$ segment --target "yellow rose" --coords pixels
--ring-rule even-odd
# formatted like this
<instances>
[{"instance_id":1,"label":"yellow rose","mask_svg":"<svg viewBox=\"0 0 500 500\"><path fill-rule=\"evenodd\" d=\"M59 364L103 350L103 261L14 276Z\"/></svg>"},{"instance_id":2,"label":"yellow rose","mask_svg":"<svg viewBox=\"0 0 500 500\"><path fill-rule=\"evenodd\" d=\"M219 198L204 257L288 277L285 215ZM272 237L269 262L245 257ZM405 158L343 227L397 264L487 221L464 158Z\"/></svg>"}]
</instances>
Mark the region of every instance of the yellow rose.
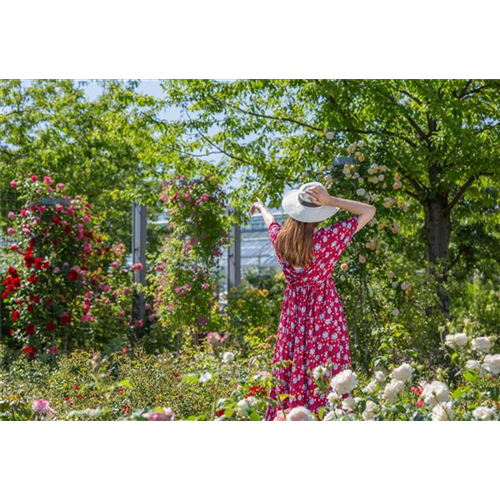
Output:
<instances>
[{"instance_id":1,"label":"yellow rose","mask_svg":"<svg viewBox=\"0 0 500 500\"><path fill-rule=\"evenodd\" d=\"M238 287L234 286L233 285L230 289L230 292L233 293L237 293L238 289Z\"/></svg>"},{"instance_id":2,"label":"yellow rose","mask_svg":"<svg viewBox=\"0 0 500 500\"><path fill-rule=\"evenodd\" d=\"M261 296L266 297L270 294L269 293L267 289L264 289L260 291Z\"/></svg>"}]
</instances>

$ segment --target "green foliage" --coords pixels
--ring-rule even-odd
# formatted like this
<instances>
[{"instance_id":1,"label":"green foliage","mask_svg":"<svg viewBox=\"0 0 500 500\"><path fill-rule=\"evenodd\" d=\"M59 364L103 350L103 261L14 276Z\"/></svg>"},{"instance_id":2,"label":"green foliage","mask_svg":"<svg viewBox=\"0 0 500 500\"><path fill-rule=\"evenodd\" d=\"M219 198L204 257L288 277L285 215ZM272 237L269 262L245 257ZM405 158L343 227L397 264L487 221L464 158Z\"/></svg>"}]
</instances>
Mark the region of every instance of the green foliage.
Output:
<instances>
[{"instance_id":1,"label":"green foliage","mask_svg":"<svg viewBox=\"0 0 500 500\"><path fill-rule=\"evenodd\" d=\"M217 285L219 278L217 271L218 260L222 253L221 246L227 243L229 217L226 211L225 194L218 178L210 175L194 179L181 175L174 179L169 180L164 186L162 199L166 204L169 216L169 227L162 249L156 260L157 275L153 290L156 314L163 329L159 334L166 336L166 345L180 349L183 337L188 333L197 341L214 328L216 321L218 302Z\"/></svg>"},{"instance_id":2,"label":"green foliage","mask_svg":"<svg viewBox=\"0 0 500 500\"><path fill-rule=\"evenodd\" d=\"M233 287L228 293L228 303L225 313L228 323L228 328L234 341L245 352L252 347L270 341L274 344L274 338L277 330L280 317L285 281L284 275L280 272L260 275L249 273L243 281L240 287Z\"/></svg>"}]
</instances>

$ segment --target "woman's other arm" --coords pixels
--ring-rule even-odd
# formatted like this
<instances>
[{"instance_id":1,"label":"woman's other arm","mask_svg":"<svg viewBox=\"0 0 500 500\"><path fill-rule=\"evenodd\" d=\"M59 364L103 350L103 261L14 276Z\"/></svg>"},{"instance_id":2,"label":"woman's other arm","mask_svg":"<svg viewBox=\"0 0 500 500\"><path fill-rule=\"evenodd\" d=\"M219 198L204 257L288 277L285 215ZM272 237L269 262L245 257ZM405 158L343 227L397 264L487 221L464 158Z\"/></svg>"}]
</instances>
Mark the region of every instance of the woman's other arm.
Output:
<instances>
[{"instance_id":1,"label":"woman's other arm","mask_svg":"<svg viewBox=\"0 0 500 500\"><path fill-rule=\"evenodd\" d=\"M323 205L334 206L343 209L356 215L358 215L358 224L355 233L363 227L375 216L376 210L374 206L361 202L331 196L326 190L320 186L316 186L307 190L307 192L314 198L316 203Z\"/></svg>"},{"instance_id":2,"label":"woman's other arm","mask_svg":"<svg viewBox=\"0 0 500 500\"><path fill-rule=\"evenodd\" d=\"M267 207L259 200L253 204L250 210L251 215L252 214L258 210L261 214L268 229L270 225L274 222L275 222L275 218L274 217Z\"/></svg>"}]
</instances>

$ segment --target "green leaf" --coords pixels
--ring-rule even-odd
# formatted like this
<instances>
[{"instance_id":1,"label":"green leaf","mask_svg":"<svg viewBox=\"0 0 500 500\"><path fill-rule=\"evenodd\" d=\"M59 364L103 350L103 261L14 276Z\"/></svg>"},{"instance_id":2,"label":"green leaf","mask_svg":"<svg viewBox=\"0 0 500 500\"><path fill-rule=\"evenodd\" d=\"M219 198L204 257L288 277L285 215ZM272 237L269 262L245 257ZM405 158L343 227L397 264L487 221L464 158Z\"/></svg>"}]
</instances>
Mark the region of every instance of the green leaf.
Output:
<instances>
[{"instance_id":1,"label":"green leaf","mask_svg":"<svg viewBox=\"0 0 500 500\"><path fill-rule=\"evenodd\" d=\"M478 377L477 373L469 371L466 371L465 373L464 371L463 378L466 380L473 383L476 382L476 381Z\"/></svg>"}]
</instances>

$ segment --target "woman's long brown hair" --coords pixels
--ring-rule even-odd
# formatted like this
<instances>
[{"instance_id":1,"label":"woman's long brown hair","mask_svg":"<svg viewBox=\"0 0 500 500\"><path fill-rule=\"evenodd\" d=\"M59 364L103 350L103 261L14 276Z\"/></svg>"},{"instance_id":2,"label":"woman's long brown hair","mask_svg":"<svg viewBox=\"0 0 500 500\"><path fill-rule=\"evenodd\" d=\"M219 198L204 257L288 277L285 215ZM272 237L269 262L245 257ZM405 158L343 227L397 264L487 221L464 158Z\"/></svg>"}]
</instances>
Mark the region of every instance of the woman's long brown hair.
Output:
<instances>
[{"instance_id":1,"label":"woman's long brown hair","mask_svg":"<svg viewBox=\"0 0 500 500\"><path fill-rule=\"evenodd\" d=\"M304 268L308 266L314 254L313 245L313 237L315 229L319 223L307 223L301 222L289 217L285 222L279 232L275 243L276 249L279 255L289 263L294 266Z\"/></svg>"}]
</instances>

